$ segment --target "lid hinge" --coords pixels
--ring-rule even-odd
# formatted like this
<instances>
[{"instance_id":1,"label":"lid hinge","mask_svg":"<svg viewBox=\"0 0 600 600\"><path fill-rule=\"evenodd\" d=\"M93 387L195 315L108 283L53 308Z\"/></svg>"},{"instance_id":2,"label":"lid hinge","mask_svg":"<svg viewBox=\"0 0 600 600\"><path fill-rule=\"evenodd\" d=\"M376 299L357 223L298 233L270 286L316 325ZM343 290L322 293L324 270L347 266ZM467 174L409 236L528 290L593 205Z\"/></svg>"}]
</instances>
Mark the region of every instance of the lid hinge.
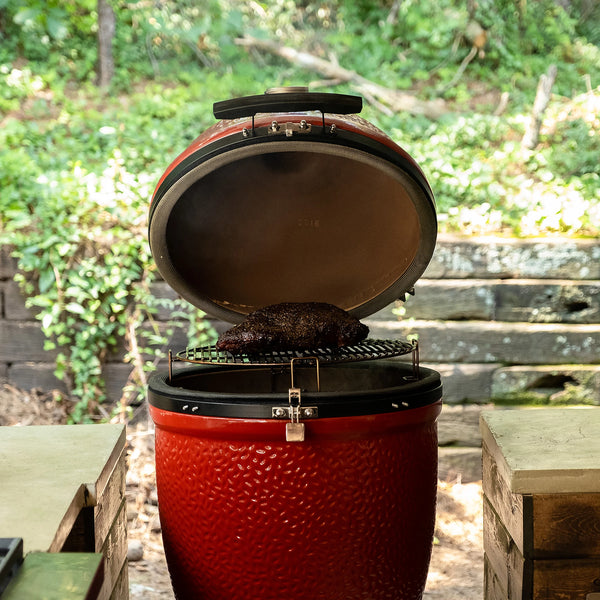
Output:
<instances>
[{"instance_id":1,"label":"lid hinge","mask_svg":"<svg viewBox=\"0 0 600 600\"><path fill-rule=\"evenodd\" d=\"M299 123L295 122L288 122L281 124L274 120L271 123L267 130L269 135L284 135L287 137L291 137L295 134L301 134L310 133L312 129L312 125L303 119Z\"/></svg>"}]
</instances>

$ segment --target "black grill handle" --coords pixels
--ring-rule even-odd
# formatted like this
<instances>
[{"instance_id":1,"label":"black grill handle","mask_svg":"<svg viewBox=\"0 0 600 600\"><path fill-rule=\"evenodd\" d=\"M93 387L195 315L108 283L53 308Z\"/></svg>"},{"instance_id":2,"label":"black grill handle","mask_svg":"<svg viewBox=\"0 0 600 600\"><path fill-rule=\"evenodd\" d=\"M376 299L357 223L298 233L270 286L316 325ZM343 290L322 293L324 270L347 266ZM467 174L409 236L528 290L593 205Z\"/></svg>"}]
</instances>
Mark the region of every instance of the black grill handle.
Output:
<instances>
[{"instance_id":1,"label":"black grill handle","mask_svg":"<svg viewBox=\"0 0 600 600\"><path fill-rule=\"evenodd\" d=\"M362 97L342 94L286 91L275 93L266 93L261 95L247 96L213 103L213 112L216 119L230 119L252 117L258 113L319 111L323 113L344 114L356 114L362 110Z\"/></svg>"}]
</instances>

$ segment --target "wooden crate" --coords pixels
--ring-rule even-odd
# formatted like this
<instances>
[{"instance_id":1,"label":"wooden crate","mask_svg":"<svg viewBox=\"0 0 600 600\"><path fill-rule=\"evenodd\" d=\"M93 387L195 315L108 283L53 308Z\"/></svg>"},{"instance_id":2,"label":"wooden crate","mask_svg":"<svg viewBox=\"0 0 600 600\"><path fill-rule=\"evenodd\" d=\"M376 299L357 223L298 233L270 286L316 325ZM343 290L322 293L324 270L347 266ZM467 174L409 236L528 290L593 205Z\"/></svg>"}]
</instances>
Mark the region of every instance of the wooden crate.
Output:
<instances>
[{"instance_id":1,"label":"wooden crate","mask_svg":"<svg viewBox=\"0 0 600 600\"><path fill-rule=\"evenodd\" d=\"M552 409L502 410L483 412L481 419L483 457L485 600L600 600L600 408Z\"/></svg>"},{"instance_id":2,"label":"wooden crate","mask_svg":"<svg viewBox=\"0 0 600 600\"><path fill-rule=\"evenodd\" d=\"M0 427L0 537L23 537L25 553L84 553L102 556L102 582L97 595L98 600L126 600L128 595L127 562L127 527L125 489L126 468L125 427L120 425L80 425L64 426Z\"/></svg>"}]
</instances>

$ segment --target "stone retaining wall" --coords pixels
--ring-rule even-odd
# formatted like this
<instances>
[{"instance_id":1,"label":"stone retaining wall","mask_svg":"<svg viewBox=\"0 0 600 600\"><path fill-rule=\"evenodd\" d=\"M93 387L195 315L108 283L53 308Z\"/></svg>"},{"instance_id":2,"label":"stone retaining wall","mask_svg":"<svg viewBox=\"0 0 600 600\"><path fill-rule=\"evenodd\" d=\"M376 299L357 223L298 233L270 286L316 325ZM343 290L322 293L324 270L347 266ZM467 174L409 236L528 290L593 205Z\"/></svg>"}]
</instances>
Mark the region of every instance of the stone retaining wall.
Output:
<instances>
[{"instance_id":1,"label":"stone retaining wall","mask_svg":"<svg viewBox=\"0 0 600 600\"><path fill-rule=\"evenodd\" d=\"M556 398L565 393L600 398L600 244L595 240L541 239L530 240L441 237L430 265L404 305L390 306L365 320L373 337L402 338L412 334L419 337L421 362L438 370L443 374L446 403L474 402L479 403L521 392ZM53 376L55 352L43 351L44 338L34 314L25 308L25 303L12 279L15 267L5 248L0 248L0 381L21 388L61 389L62 385ZM120 397L129 369L116 355L105 368L108 396L114 400ZM156 283L155 288L157 296L173 297L173 293L165 283ZM185 339L173 339L172 349L185 347ZM224 329L225 323L215 322L216 329ZM159 316L167 321L168 314Z\"/></svg>"}]
</instances>

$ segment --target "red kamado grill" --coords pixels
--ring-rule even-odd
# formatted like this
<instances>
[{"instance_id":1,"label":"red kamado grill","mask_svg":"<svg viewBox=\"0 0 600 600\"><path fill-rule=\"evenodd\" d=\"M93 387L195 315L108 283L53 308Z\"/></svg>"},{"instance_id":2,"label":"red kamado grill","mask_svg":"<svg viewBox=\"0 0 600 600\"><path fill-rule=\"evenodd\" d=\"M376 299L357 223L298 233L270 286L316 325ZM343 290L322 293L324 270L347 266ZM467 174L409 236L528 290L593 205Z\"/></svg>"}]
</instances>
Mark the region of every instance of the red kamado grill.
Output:
<instances>
[{"instance_id":1,"label":"red kamado grill","mask_svg":"<svg viewBox=\"0 0 600 600\"><path fill-rule=\"evenodd\" d=\"M165 552L176 596L179 600L416 600L423 596L433 537L437 476L437 417L441 409L442 388L438 372L418 366L418 345L403 340L367 340L354 346L236 356L211 348L188 348L171 357L168 372L155 374L149 382L149 408L156 427L156 472ZM149 235L152 252L162 277L185 299L214 316L235 324L258 308L282 302L327 302L363 319L409 292L428 264L436 242L436 216L432 191L416 162L381 131L355 114L363 108L360 97L309 92L304 88L278 88L261 95L215 103L214 114L220 121L197 138L168 168L157 186L151 205Z\"/></svg>"}]
</instances>

